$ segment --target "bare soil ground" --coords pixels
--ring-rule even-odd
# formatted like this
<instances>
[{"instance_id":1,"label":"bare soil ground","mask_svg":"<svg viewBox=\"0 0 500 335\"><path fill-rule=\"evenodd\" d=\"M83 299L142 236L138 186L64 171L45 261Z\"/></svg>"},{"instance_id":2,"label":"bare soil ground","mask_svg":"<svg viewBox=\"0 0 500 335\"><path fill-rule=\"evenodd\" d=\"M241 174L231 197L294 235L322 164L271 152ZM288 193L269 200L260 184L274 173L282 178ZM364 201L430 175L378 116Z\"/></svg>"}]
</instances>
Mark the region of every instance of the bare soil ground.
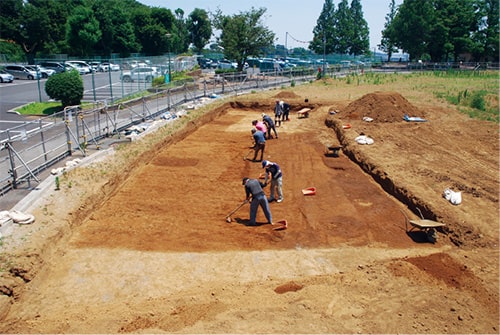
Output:
<instances>
[{"instance_id":1,"label":"bare soil ground","mask_svg":"<svg viewBox=\"0 0 500 335\"><path fill-rule=\"evenodd\" d=\"M63 178L63 190L48 192L33 208L36 224L18 227L11 238L4 242L1 273L0 328L1 333L499 333L498 177L499 159L498 124L472 120L442 102L412 94L410 100L391 86L387 92L370 86L342 91L333 85L312 84L290 89L236 97L201 111L199 117L166 126L141 140L116 149L108 158L71 171ZM271 114L275 98L292 103L291 120L278 128L279 138L268 141L264 158L279 163L283 169L284 202L270 204L274 221L286 219L289 226L287 230L273 230L259 209L258 226L248 226L249 206L242 207L227 224L225 217L244 200L243 176L258 178L263 171L260 162L243 161L251 142L251 121L266 113ZM420 232L407 233L404 215L417 220L418 207L426 218L445 223L435 244L427 242ZM441 194L447 187L462 192L463 203L454 207ZM374 139L374 145L359 145L353 140L362 133ZM426 118L429 122L409 123L402 120L405 113ZM343 145L339 158L326 154L327 146ZM305 107L313 109L307 118L298 118L296 112ZM302 189L315 186L317 194L304 197ZM361 120L365 116L373 118L372 123Z\"/></svg>"}]
</instances>

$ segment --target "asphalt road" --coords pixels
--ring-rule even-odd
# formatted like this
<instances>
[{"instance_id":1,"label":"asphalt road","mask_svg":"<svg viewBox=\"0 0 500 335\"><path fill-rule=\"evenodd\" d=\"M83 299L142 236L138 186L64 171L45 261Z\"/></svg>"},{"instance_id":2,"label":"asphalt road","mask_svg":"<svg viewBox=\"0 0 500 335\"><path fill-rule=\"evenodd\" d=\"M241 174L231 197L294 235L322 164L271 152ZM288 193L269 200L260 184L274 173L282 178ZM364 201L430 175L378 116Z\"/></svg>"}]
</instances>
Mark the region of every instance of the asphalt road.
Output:
<instances>
[{"instance_id":1,"label":"asphalt road","mask_svg":"<svg viewBox=\"0 0 500 335\"><path fill-rule=\"evenodd\" d=\"M8 111L23 105L34 102L46 102L51 100L45 92L45 83L48 79L32 80L20 80L16 79L13 83L0 83L0 130L4 130L13 126L17 123L24 121L24 117ZM82 76L84 84L84 96L83 101L99 101L116 99L135 91L149 87L149 83L138 83L122 84L119 79L120 72L100 73L90 74Z\"/></svg>"}]
</instances>

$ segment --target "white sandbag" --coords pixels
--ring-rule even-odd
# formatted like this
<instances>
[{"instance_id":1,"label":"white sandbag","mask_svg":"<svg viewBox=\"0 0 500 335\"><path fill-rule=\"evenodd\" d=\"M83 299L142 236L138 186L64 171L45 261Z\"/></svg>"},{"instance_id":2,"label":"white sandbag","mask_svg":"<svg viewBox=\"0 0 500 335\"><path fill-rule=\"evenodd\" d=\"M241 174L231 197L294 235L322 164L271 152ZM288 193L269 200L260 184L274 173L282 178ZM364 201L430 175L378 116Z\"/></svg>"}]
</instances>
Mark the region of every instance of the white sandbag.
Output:
<instances>
[{"instance_id":1,"label":"white sandbag","mask_svg":"<svg viewBox=\"0 0 500 335\"><path fill-rule=\"evenodd\" d=\"M0 211L0 221L4 221L3 220L8 218L10 219L9 211Z\"/></svg>"},{"instance_id":2,"label":"white sandbag","mask_svg":"<svg viewBox=\"0 0 500 335\"><path fill-rule=\"evenodd\" d=\"M12 219L14 223L21 224L30 224L34 222L35 218L33 215L29 214L25 214L18 211L11 211L10 213L9 211L9 215Z\"/></svg>"},{"instance_id":3,"label":"white sandbag","mask_svg":"<svg viewBox=\"0 0 500 335\"><path fill-rule=\"evenodd\" d=\"M365 144L370 145L374 143L374 140L371 138L365 135L361 135L357 137L356 136L355 141L359 144Z\"/></svg>"},{"instance_id":4,"label":"white sandbag","mask_svg":"<svg viewBox=\"0 0 500 335\"><path fill-rule=\"evenodd\" d=\"M462 201L462 197L461 192L456 192L448 188L446 189L445 189L443 193L443 197L447 200L452 204L455 205L459 205Z\"/></svg>"}]
</instances>

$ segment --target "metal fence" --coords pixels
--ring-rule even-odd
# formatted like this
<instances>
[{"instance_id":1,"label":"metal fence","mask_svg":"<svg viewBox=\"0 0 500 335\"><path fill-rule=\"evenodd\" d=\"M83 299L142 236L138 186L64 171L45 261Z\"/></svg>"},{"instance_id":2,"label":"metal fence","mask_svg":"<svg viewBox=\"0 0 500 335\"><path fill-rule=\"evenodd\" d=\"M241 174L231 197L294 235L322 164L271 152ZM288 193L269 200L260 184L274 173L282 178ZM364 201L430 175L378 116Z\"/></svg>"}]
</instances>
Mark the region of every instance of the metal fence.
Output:
<instances>
[{"instance_id":1,"label":"metal fence","mask_svg":"<svg viewBox=\"0 0 500 335\"><path fill-rule=\"evenodd\" d=\"M183 104L195 102L202 97L211 98L241 94L253 91L294 84L313 80L317 74L314 69L304 69L264 73L258 71L242 73L221 74L191 82L178 82L166 89L147 87L148 95L137 99L117 104L107 105L106 100L94 102L93 108L84 110L79 106L66 107L62 112L32 120L28 120L21 125L0 132L0 197L22 185L31 188L33 183L39 183L40 173L70 156L85 157L93 150L99 150L104 138L125 136L130 127L140 125L149 120L161 117L175 119L175 113L184 108Z\"/></svg>"}]
</instances>

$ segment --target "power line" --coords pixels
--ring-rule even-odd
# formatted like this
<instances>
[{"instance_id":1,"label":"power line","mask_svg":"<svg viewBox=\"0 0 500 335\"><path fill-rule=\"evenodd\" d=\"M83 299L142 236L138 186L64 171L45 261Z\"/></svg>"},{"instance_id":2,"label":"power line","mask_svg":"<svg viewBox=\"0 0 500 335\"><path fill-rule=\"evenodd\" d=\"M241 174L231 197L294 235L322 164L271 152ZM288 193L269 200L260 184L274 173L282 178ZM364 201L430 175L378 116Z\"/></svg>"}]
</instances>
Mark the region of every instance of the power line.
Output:
<instances>
[{"instance_id":1,"label":"power line","mask_svg":"<svg viewBox=\"0 0 500 335\"><path fill-rule=\"evenodd\" d=\"M286 35L291 37L294 41L299 43L308 44L312 42L310 41L302 41L295 38L293 36L287 32L286 31Z\"/></svg>"}]
</instances>

